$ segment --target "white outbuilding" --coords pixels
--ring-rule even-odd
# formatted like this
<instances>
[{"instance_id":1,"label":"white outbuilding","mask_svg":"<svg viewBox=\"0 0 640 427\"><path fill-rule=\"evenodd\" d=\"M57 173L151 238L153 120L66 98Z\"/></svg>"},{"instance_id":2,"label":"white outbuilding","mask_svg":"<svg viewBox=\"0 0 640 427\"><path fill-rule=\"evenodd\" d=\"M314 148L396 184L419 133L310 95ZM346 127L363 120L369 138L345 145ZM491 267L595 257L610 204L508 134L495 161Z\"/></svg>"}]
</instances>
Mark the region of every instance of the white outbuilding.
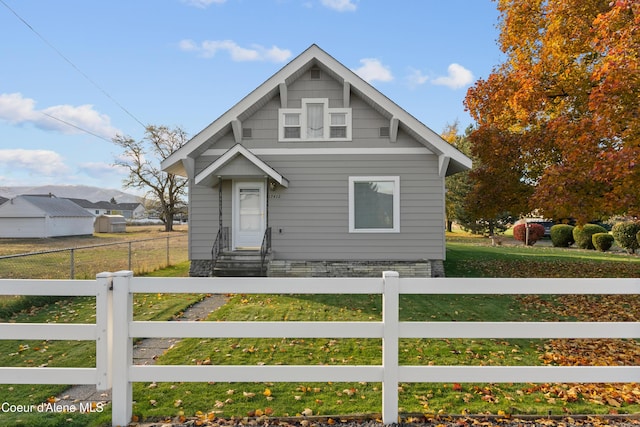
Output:
<instances>
[{"instance_id":1,"label":"white outbuilding","mask_svg":"<svg viewBox=\"0 0 640 427\"><path fill-rule=\"evenodd\" d=\"M48 195L25 195L17 196L0 205L0 238L40 238L81 235L93 235L93 225L95 217L84 209L69 200L56 197L50 194Z\"/></svg>"}]
</instances>

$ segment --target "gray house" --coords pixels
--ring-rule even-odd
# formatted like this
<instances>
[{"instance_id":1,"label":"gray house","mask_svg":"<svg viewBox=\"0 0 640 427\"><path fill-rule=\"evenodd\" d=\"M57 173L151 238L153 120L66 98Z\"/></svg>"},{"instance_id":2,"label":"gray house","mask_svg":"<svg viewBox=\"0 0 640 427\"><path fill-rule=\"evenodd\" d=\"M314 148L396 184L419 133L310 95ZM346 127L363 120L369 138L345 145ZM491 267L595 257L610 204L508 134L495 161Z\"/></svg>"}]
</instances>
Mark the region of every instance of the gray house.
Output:
<instances>
[{"instance_id":1,"label":"gray house","mask_svg":"<svg viewBox=\"0 0 640 427\"><path fill-rule=\"evenodd\" d=\"M378 276L383 270L395 269L405 276L437 276L443 274L442 263L445 257L444 216L444 177L470 168L472 161L435 133L317 46L313 45L301 54L162 162L163 170L189 178L189 195L191 276L226 274L247 274L252 260L269 276Z\"/></svg>"}]
</instances>

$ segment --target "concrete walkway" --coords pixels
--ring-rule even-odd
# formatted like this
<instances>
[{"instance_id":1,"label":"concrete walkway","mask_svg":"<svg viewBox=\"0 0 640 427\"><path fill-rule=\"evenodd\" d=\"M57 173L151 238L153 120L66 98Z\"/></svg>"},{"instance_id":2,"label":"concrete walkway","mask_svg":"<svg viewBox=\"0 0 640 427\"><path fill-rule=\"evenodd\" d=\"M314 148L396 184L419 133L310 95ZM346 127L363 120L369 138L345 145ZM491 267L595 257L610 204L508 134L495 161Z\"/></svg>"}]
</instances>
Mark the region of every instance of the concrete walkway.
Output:
<instances>
[{"instance_id":1,"label":"concrete walkway","mask_svg":"<svg viewBox=\"0 0 640 427\"><path fill-rule=\"evenodd\" d=\"M56 397L56 403L62 405L73 405L77 407L81 404L106 403L111 402L111 390L101 392L97 391L95 386L91 385L76 385L66 390ZM134 364L139 365L153 365L158 357L164 353L177 343L180 339L172 338L150 338L143 339L134 345L133 354ZM193 321L204 320L212 312L226 303L227 297L223 295L212 295L197 303L185 310L183 314L178 320Z\"/></svg>"}]
</instances>

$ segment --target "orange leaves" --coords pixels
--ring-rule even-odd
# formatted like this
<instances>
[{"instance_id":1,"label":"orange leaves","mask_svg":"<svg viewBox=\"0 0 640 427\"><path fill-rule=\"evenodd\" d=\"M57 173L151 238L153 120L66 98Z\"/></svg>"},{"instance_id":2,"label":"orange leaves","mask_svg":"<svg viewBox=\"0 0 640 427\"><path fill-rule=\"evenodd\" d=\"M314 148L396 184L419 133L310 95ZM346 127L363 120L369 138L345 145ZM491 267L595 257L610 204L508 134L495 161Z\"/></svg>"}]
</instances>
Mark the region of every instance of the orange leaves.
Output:
<instances>
[{"instance_id":1,"label":"orange leaves","mask_svg":"<svg viewBox=\"0 0 640 427\"><path fill-rule=\"evenodd\" d=\"M546 1L501 0L498 6L501 16L499 41L506 58L503 64L497 65L487 79L478 81L467 93L465 105L478 125L472 136L475 154L485 153L480 163L489 170L494 169L506 177L508 171L514 171L535 190L537 204L529 208L543 208L548 217L584 216L587 221L603 215L640 212L639 179L637 171L625 170L612 181L610 171L619 169L620 164L600 165L593 151L604 147L608 153L635 146L640 136L640 55L640 40L637 29L640 24L640 3L632 0L613 1L609 4L596 0L564 0ZM521 212L509 203L518 203L518 197L508 200L498 200L500 208L516 213ZM491 139L487 129L514 135L510 138ZM504 157L505 150L500 144L519 151L517 156ZM498 187L508 191L517 181L504 180ZM491 180L493 175L489 173L477 176L478 181ZM569 189L576 196L572 199L564 198ZM490 190L493 186L488 182L483 186Z\"/></svg>"}]
</instances>

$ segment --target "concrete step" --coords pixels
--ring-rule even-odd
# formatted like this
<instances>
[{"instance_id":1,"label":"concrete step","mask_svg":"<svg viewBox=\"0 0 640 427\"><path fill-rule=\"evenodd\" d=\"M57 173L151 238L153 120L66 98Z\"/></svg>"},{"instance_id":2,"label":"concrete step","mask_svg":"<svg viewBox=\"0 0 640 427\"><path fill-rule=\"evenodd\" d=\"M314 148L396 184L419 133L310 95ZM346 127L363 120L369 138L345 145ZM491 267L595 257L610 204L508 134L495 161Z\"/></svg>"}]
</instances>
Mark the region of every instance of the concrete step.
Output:
<instances>
[{"instance_id":1,"label":"concrete step","mask_svg":"<svg viewBox=\"0 0 640 427\"><path fill-rule=\"evenodd\" d=\"M259 251L235 251L231 252L224 252L220 254L216 262L213 274L218 277L256 277L263 276L261 257ZM264 261L269 262L268 259Z\"/></svg>"}]
</instances>

